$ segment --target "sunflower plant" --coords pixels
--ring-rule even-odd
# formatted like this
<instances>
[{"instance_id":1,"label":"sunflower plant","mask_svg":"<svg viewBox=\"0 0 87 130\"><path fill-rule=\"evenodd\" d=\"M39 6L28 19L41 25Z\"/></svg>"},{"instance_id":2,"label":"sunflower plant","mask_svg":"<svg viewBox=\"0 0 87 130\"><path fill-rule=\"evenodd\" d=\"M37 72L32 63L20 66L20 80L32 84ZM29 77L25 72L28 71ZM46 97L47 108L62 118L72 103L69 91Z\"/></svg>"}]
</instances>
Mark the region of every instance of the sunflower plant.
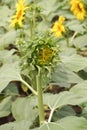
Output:
<instances>
[{"instance_id":1,"label":"sunflower plant","mask_svg":"<svg viewBox=\"0 0 87 130\"><path fill-rule=\"evenodd\" d=\"M39 6L36 6L35 3L31 3L31 5L29 6L24 3L26 1L19 0L17 4L16 5L16 14L12 17L11 24L16 30L21 30L21 32L19 32L19 36L20 35L16 44L20 54L22 60L21 61L21 71L24 76L30 77L29 80L30 86L31 84L32 89L30 89L38 98L38 102L39 116L40 124L43 124L45 120L44 115L44 111L42 95L42 88L43 77L45 77L48 79L50 79L50 74L55 65L59 62L59 55L58 57L60 50L58 40L53 36L50 30L47 31L47 32L40 34L37 32L36 32L35 28L37 27L38 21L37 19L39 18L40 12ZM24 18L25 20L27 16L27 19L26 24L28 24L27 21L30 22L30 34L28 39L26 39L26 35L22 26ZM59 21L60 25L61 26L62 26L63 18L61 17ZM28 13L25 17L25 12L26 10L30 11L29 16ZM27 76L24 72L26 68L28 73ZM62 31L63 30L60 30L60 34ZM29 19L31 20L28 20Z\"/></svg>"},{"instance_id":2,"label":"sunflower plant","mask_svg":"<svg viewBox=\"0 0 87 130\"><path fill-rule=\"evenodd\" d=\"M2 117L9 116L9 121L11 118L12 123L1 125L0 130L6 129L9 130L58 130L87 130L87 89L87 53L87 43L85 42L87 39L87 22L86 24L87 16L87 5L85 0L65 0L67 1L59 0L53 0L55 1L47 0L42 1L38 0L14 0L14 4L9 0L9 2L1 2L1 5L4 5L1 11L1 14L5 9L9 13L5 14L7 19L3 18L0 27L2 31L0 38L1 39L0 46L0 91L1 95L0 102L1 107L0 120ZM15 8L13 7L15 2Z\"/></svg>"}]
</instances>

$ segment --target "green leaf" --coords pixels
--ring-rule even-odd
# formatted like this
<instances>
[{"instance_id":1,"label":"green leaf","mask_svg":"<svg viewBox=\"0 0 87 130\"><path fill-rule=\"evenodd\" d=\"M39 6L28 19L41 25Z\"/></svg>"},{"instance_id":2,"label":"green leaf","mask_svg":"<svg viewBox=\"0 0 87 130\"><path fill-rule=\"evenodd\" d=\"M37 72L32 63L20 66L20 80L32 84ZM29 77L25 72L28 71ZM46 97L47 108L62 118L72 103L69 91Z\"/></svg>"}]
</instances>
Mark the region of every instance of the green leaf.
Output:
<instances>
[{"instance_id":1,"label":"green leaf","mask_svg":"<svg viewBox=\"0 0 87 130\"><path fill-rule=\"evenodd\" d=\"M17 121L22 120L28 120L29 122L33 122L37 116L38 115L37 102L36 97L28 97L24 98L17 98L15 102L13 102L12 107L12 113L14 117Z\"/></svg>"},{"instance_id":2,"label":"green leaf","mask_svg":"<svg viewBox=\"0 0 87 130\"><path fill-rule=\"evenodd\" d=\"M53 122L58 120L67 116L75 116L76 114L74 110L69 106L66 106L62 107L62 108L55 111L53 115L52 120Z\"/></svg>"},{"instance_id":3,"label":"green leaf","mask_svg":"<svg viewBox=\"0 0 87 130\"><path fill-rule=\"evenodd\" d=\"M69 22L67 22L67 26L70 30L75 31L81 33L85 31L83 24L80 24L82 23L76 20L72 20Z\"/></svg>"},{"instance_id":4,"label":"green leaf","mask_svg":"<svg viewBox=\"0 0 87 130\"><path fill-rule=\"evenodd\" d=\"M81 97L87 97L87 81L82 81L84 82L79 83L71 88L70 91L76 94Z\"/></svg>"},{"instance_id":5,"label":"green leaf","mask_svg":"<svg viewBox=\"0 0 87 130\"><path fill-rule=\"evenodd\" d=\"M16 122L12 123L5 124L0 126L0 130L28 130L30 125L32 124L28 121L23 120L23 121Z\"/></svg>"},{"instance_id":6,"label":"green leaf","mask_svg":"<svg viewBox=\"0 0 87 130\"><path fill-rule=\"evenodd\" d=\"M81 117L70 116L65 118L64 118L57 122L58 124L63 125L61 126L65 128L65 130L87 130L87 120L85 118Z\"/></svg>"},{"instance_id":7,"label":"green leaf","mask_svg":"<svg viewBox=\"0 0 87 130\"><path fill-rule=\"evenodd\" d=\"M60 64L56 66L52 74L52 81L53 81L57 83L61 86L67 87L71 85L71 83L78 83L82 81L83 81L80 77L69 69L69 68L62 64Z\"/></svg>"},{"instance_id":8,"label":"green leaf","mask_svg":"<svg viewBox=\"0 0 87 130\"><path fill-rule=\"evenodd\" d=\"M44 100L44 104L47 104L50 108L51 109L56 110L54 109L60 108L66 105L79 105L87 101L87 97L83 97L83 98L79 96L78 95L73 93L74 92L65 91L63 92L62 92L58 94L52 95L54 94L48 94L44 95L44 99L43 97Z\"/></svg>"},{"instance_id":9,"label":"green leaf","mask_svg":"<svg viewBox=\"0 0 87 130\"><path fill-rule=\"evenodd\" d=\"M7 50L0 50L0 61L4 64L9 63L13 63L11 62L15 61L19 60L19 58L17 55L13 55L15 51L14 49L13 49L9 51Z\"/></svg>"},{"instance_id":10,"label":"green leaf","mask_svg":"<svg viewBox=\"0 0 87 130\"><path fill-rule=\"evenodd\" d=\"M5 6L0 6L0 26L6 26L8 23L10 15L11 17L12 11L7 7L9 6L3 5Z\"/></svg>"},{"instance_id":11,"label":"green leaf","mask_svg":"<svg viewBox=\"0 0 87 130\"><path fill-rule=\"evenodd\" d=\"M9 82L14 81L21 81L20 71L17 64L13 62L14 63L8 64L4 64L0 69L0 92L4 90L7 86L9 83Z\"/></svg>"},{"instance_id":12,"label":"green leaf","mask_svg":"<svg viewBox=\"0 0 87 130\"><path fill-rule=\"evenodd\" d=\"M62 55L61 60L67 68L73 71L77 72L85 68L86 66L87 68L87 58L85 57L79 56L81 55L74 54L70 56L63 56Z\"/></svg>"},{"instance_id":13,"label":"green leaf","mask_svg":"<svg viewBox=\"0 0 87 130\"><path fill-rule=\"evenodd\" d=\"M1 103L0 101L0 117L8 116L10 114L11 110L11 97L6 97L8 98L3 99Z\"/></svg>"},{"instance_id":14,"label":"green leaf","mask_svg":"<svg viewBox=\"0 0 87 130\"><path fill-rule=\"evenodd\" d=\"M80 36L76 38L73 40L73 44L77 47L81 48L85 46L87 46L87 41L86 43L87 39L87 35L86 34L81 36Z\"/></svg>"},{"instance_id":15,"label":"green leaf","mask_svg":"<svg viewBox=\"0 0 87 130\"><path fill-rule=\"evenodd\" d=\"M65 130L65 129L62 125L55 123L46 123L42 125L38 130Z\"/></svg>"},{"instance_id":16,"label":"green leaf","mask_svg":"<svg viewBox=\"0 0 87 130\"><path fill-rule=\"evenodd\" d=\"M10 82L6 88L5 88L4 92L7 96L8 95L12 96L19 95L19 90L18 92L17 84L15 82L11 82L11 84Z\"/></svg>"},{"instance_id":17,"label":"green leaf","mask_svg":"<svg viewBox=\"0 0 87 130\"><path fill-rule=\"evenodd\" d=\"M4 48L2 47L9 45L7 44L11 44L15 42L16 36L16 31L12 30L8 32L5 34L1 36L3 37L0 37L0 48Z\"/></svg>"},{"instance_id":18,"label":"green leaf","mask_svg":"<svg viewBox=\"0 0 87 130\"><path fill-rule=\"evenodd\" d=\"M40 6L43 10L43 14L47 15L52 12L53 12L57 9L58 5L57 4L57 0L52 0L54 1L50 0L45 0L40 2L39 3ZM46 7L45 8L45 6L46 6Z\"/></svg>"}]
</instances>

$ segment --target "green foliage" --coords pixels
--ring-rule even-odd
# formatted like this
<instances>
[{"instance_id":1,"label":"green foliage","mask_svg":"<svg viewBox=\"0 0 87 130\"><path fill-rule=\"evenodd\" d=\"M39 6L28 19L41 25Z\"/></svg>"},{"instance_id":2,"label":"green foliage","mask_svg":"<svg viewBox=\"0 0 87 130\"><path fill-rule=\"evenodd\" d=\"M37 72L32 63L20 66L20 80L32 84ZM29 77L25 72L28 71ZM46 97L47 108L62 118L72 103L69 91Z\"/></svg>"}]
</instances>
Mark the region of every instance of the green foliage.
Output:
<instances>
[{"instance_id":1,"label":"green foliage","mask_svg":"<svg viewBox=\"0 0 87 130\"><path fill-rule=\"evenodd\" d=\"M11 97L8 97L4 99L3 100L0 104L0 117L4 117L10 114L11 110Z\"/></svg>"},{"instance_id":2,"label":"green foliage","mask_svg":"<svg viewBox=\"0 0 87 130\"><path fill-rule=\"evenodd\" d=\"M70 1L68 0L65 1L61 0L46 0L42 1L38 0L26 0L26 6L30 7L26 9L25 16L23 21L23 26L15 28L15 29L10 26L10 21L12 17L15 13L15 9L14 5L17 1L5 0L0 2L0 121L5 117L10 119L13 118L12 122L4 124L1 123L0 130L54 130L87 130L87 41L87 15L83 21L77 20L73 13L70 9ZM65 28L65 32L61 37L57 38L52 34L51 30L56 21L61 15L65 17L65 22L64 24ZM83 0L87 13L87 0ZM8 117L12 114L11 118ZM53 94L55 90L55 94Z\"/></svg>"}]
</instances>

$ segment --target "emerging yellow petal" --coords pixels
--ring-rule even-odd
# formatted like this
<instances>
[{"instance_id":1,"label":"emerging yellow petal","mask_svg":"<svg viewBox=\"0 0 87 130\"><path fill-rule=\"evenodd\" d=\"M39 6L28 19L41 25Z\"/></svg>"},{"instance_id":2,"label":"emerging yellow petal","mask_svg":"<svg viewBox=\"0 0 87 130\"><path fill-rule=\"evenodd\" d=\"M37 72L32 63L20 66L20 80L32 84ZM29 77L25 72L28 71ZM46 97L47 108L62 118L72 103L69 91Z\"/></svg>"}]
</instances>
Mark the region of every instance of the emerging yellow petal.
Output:
<instances>
[{"instance_id":1,"label":"emerging yellow petal","mask_svg":"<svg viewBox=\"0 0 87 130\"><path fill-rule=\"evenodd\" d=\"M84 5L81 1L82 0L72 0L70 1L71 7L71 9L70 9L77 18L77 19L81 20L85 20L84 19L86 15L86 11Z\"/></svg>"},{"instance_id":2,"label":"emerging yellow petal","mask_svg":"<svg viewBox=\"0 0 87 130\"><path fill-rule=\"evenodd\" d=\"M25 5L25 0L18 0L18 3L16 5L16 13L12 18L11 22L11 26L14 27L17 25L20 25L18 26L22 27L22 23L24 19L25 11L28 7Z\"/></svg>"},{"instance_id":3,"label":"emerging yellow petal","mask_svg":"<svg viewBox=\"0 0 87 130\"><path fill-rule=\"evenodd\" d=\"M57 37L61 37L63 32L65 32L65 28L63 24L63 23L65 20L66 19L62 16L60 16L58 20L58 21L55 22L52 29L53 34Z\"/></svg>"}]
</instances>

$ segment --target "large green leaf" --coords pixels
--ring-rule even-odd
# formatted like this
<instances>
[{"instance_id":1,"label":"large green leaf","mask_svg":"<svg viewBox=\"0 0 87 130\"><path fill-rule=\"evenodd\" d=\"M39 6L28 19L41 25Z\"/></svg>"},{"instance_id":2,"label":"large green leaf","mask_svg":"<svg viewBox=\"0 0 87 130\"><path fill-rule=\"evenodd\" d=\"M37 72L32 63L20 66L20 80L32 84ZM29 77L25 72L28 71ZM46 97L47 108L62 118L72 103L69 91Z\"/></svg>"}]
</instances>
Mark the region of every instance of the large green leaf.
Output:
<instances>
[{"instance_id":1,"label":"large green leaf","mask_svg":"<svg viewBox=\"0 0 87 130\"><path fill-rule=\"evenodd\" d=\"M9 45L7 44L11 44L15 42L16 38L16 31L12 30L6 33L0 37L0 49L1 47L4 48L2 47Z\"/></svg>"},{"instance_id":2,"label":"large green leaf","mask_svg":"<svg viewBox=\"0 0 87 130\"><path fill-rule=\"evenodd\" d=\"M53 12L57 9L58 5L57 4L57 0L51 1L53 0L47 0L49 1L45 0L40 2L39 3L40 6L43 10L43 14L47 15L52 12Z\"/></svg>"},{"instance_id":3,"label":"large green leaf","mask_svg":"<svg viewBox=\"0 0 87 130\"><path fill-rule=\"evenodd\" d=\"M7 23L9 20L9 16L11 16L12 12L8 7L9 6L3 5L5 6L0 6L0 26L5 26L9 23Z\"/></svg>"},{"instance_id":4,"label":"large green leaf","mask_svg":"<svg viewBox=\"0 0 87 130\"><path fill-rule=\"evenodd\" d=\"M0 104L0 117L3 117L9 115L11 111L11 97L6 97L8 98L3 99L1 103Z\"/></svg>"},{"instance_id":5,"label":"large green leaf","mask_svg":"<svg viewBox=\"0 0 87 130\"><path fill-rule=\"evenodd\" d=\"M76 94L81 97L87 97L87 81L84 81L74 86L70 89L70 91L75 93Z\"/></svg>"},{"instance_id":6,"label":"large green leaf","mask_svg":"<svg viewBox=\"0 0 87 130\"><path fill-rule=\"evenodd\" d=\"M20 71L16 63L12 63L10 64L4 64L0 69L0 92L6 88L9 83L9 82L14 81L21 81Z\"/></svg>"},{"instance_id":7,"label":"large green leaf","mask_svg":"<svg viewBox=\"0 0 87 130\"><path fill-rule=\"evenodd\" d=\"M52 118L52 121L56 121L67 116L75 116L76 114L74 110L73 110L71 106L66 106L62 107L62 108L55 111Z\"/></svg>"},{"instance_id":8,"label":"large green leaf","mask_svg":"<svg viewBox=\"0 0 87 130\"><path fill-rule=\"evenodd\" d=\"M70 56L63 56L62 55L61 60L65 65L67 67L71 70L77 72L85 68L86 66L87 68L87 58L85 57L79 56L81 55L74 54Z\"/></svg>"},{"instance_id":9,"label":"large green leaf","mask_svg":"<svg viewBox=\"0 0 87 130\"><path fill-rule=\"evenodd\" d=\"M62 86L67 87L71 85L71 83L78 83L84 80L82 79L76 74L69 69L69 68L62 64L59 64L59 66L58 64L56 68L55 66L55 69L53 73L52 74L52 82L53 80L56 84L57 83Z\"/></svg>"},{"instance_id":10,"label":"large green leaf","mask_svg":"<svg viewBox=\"0 0 87 130\"><path fill-rule=\"evenodd\" d=\"M44 95L44 104L47 104L50 108L51 109L55 110L57 108L61 108L62 106L69 105L78 105L83 103L87 101L87 97L81 97L76 94L72 93L74 92L67 91L63 91L65 92L62 92L58 94L52 95L54 94L48 94Z\"/></svg>"},{"instance_id":11,"label":"large green leaf","mask_svg":"<svg viewBox=\"0 0 87 130\"><path fill-rule=\"evenodd\" d=\"M8 84L4 91L5 94L8 95L12 96L19 95L19 90L18 90L16 82L12 82Z\"/></svg>"},{"instance_id":12,"label":"large green leaf","mask_svg":"<svg viewBox=\"0 0 87 130\"><path fill-rule=\"evenodd\" d=\"M12 123L5 124L0 126L0 130L28 130L30 125L32 124L28 121L23 120L23 121L16 122Z\"/></svg>"},{"instance_id":13,"label":"large green leaf","mask_svg":"<svg viewBox=\"0 0 87 130\"><path fill-rule=\"evenodd\" d=\"M13 49L9 51L7 50L0 50L0 61L2 64L11 63L14 61L18 61L19 59L20 58L16 55L13 55L15 51L14 49Z\"/></svg>"},{"instance_id":14,"label":"large green leaf","mask_svg":"<svg viewBox=\"0 0 87 130\"><path fill-rule=\"evenodd\" d=\"M81 117L70 116L65 118L64 118L59 121L58 120L58 124L63 125L61 126L65 128L65 130L87 130L87 120L85 118Z\"/></svg>"},{"instance_id":15,"label":"large green leaf","mask_svg":"<svg viewBox=\"0 0 87 130\"><path fill-rule=\"evenodd\" d=\"M68 22L67 21L67 26L70 30L81 33L85 31L84 26L85 25L81 24L82 23L76 20L72 20Z\"/></svg>"},{"instance_id":16,"label":"large green leaf","mask_svg":"<svg viewBox=\"0 0 87 130\"><path fill-rule=\"evenodd\" d=\"M33 122L37 116L38 114L37 103L36 99L38 98L35 97L27 97L23 98L19 98L15 100L17 101L13 102L12 107L12 113L14 117L17 121L20 120L27 120L31 122Z\"/></svg>"},{"instance_id":17,"label":"large green leaf","mask_svg":"<svg viewBox=\"0 0 87 130\"><path fill-rule=\"evenodd\" d=\"M86 43L87 39L87 35L86 34L81 36L80 36L76 38L73 40L73 44L77 47L81 48L85 46L87 46L87 41Z\"/></svg>"}]
</instances>

